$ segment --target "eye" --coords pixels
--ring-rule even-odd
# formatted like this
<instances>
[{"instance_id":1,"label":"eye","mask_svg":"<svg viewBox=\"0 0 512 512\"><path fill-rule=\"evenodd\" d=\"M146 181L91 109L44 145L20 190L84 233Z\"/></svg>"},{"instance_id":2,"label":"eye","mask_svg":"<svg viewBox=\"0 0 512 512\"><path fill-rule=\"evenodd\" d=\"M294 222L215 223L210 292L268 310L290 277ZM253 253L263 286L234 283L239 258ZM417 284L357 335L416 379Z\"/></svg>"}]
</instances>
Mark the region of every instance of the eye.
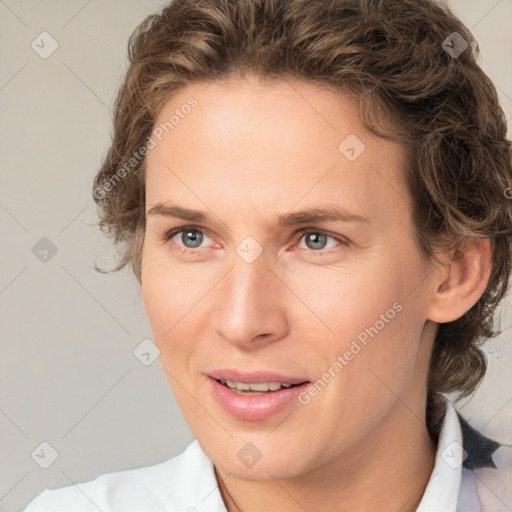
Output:
<instances>
[{"instance_id":1,"label":"eye","mask_svg":"<svg viewBox=\"0 0 512 512\"><path fill-rule=\"evenodd\" d=\"M188 253L198 253L197 249L205 248L201 245L203 241L210 238L203 230L193 226L187 226L174 229L164 234L163 241L171 241L181 252ZM305 228L299 232L299 241L304 238L306 245L305 250L316 253L321 253L325 250L333 247L327 247L329 240L336 242L340 245L348 246L348 241L334 234L309 228ZM305 249L299 246L298 249Z\"/></svg>"},{"instance_id":2,"label":"eye","mask_svg":"<svg viewBox=\"0 0 512 512\"><path fill-rule=\"evenodd\" d=\"M198 252L193 249L201 248L201 244L205 238L210 238L204 231L193 226L183 227L172 230L164 235L164 241L171 241L183 252ZM176 238L176 241L171 239Z\"/></svg>"},{"instance_id":3,"label":"eye","mask_svg":"<svg viewBox=\"0 0 512 512\"><path fill-rule=\"evenodd\" d=\"M305 245L306 243L306 248L313 252L319 252L331 248L335 246L325 247L329 240L337 242L342 245L348 245L347 241L333 234L318 230L311 230L311 228L306 228L310 230L306 231L302 230L301 233L300 240L304 239Z\"/></svg>"}]
</instances>

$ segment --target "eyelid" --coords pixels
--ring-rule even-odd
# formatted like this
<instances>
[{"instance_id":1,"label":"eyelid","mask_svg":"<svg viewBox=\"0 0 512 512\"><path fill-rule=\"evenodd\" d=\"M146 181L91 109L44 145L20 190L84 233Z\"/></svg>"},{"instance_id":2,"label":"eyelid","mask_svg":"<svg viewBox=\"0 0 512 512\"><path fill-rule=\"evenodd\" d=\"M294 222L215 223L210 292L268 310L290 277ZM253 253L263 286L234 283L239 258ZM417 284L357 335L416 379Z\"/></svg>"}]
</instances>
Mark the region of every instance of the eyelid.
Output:
<instances>
[{"instance_id":1,"label":"eyelid","mask_svg":"<svg viewBox=\"0 0 512 512\"><path fill-rule=\"evenodd\" d=\"M189 225L177 227L165 232L160 240L164 243L170 242L173 237L183 232L190 231L194 231L202 234L212 239L214 238L208 234L208 230L199 226ZM196 253L199 248L190 248L171 242L177 246L180 251L187 253Z\"/></svg>"},{"instance_id":2,"label":"eyelid","mask_svg":"<svg viewBox=\"0 0 512 512\"><path fill-rule=\"evenodd\" d=\"M328 257L329 255L333 255L340 252L341 248L347 248L349 245L349 240L342 236L322 229L308 227L297 230L294 234L294 239L298 240L290 250L292 253L299 252L303 254ZM334 240L339 243L334 247L317 250L306 248L299 248L298 246L304 235L309 233L322 234ZM297 256L292 254L294 258Z\"/></svg>"},{"instance_id":3,"label":"eyelid","mask_svg":"<svg viewBox=\"0 0 512 512\"><path fill-rule=\"evenodd\" d=\"M181 226L170 230L165 232L163 235L162 240L167 241L173 237L181 232L190 231L196 231L206 235L209 236L205 228L200 227L198 226L189 225L185 226Z\"/></svg>"},{"instance_id":4,"label":"eyelid","mask_svg":"<svg viewBox=\"0 0 512 512\"><path fill-rule=\"evenodd\" d=\"M348 245L349 243L348 239L339 235L322 229L311 227L305 227L307 228L302 228L296 231L293 236L294 240L299 235L301 235L299 239L307 233L317 233L325 235L337 241L341 245ZM164 233L162 240L164 242L168 242L175 236L180 233L188 230L197 232L207 236L213 239L205 228L199 226L187 225L174 228ZM311 249L302 249L314 253L329 253L329 250L321 250L315 251ZM195 248L189 248L179 245L177 246L186 251L196 252Z\"/></svg>"},{"instance_id":5,"label":"eyelid","mask_svg":"<svg viewBox=\"0 0 512 512\"><path fill-rule=\"evenodd\" d=\"M323 234L338 241L338 242L348 244L349 240L341 235L317 228L313 228L309 227L311 228L302 228L296 231L294 235L295 236L299 234L303 235L306 233L318 233Z\"/></svg>"}]
</instances>

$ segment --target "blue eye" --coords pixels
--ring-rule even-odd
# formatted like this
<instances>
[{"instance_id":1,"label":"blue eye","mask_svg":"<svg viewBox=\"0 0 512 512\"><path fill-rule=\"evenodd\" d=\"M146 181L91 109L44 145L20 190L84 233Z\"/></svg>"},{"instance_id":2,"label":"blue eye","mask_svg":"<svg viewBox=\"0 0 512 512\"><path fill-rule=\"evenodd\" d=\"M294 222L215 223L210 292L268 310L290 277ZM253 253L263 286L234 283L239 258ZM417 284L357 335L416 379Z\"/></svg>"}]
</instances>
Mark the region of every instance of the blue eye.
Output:
<instances>
[{"instance_id":1,"label":"blue eye","mask_svg":"<svg viewBox=\"0 0 512 512\"><path fill-rule=\"evenodd\" d=\"M181 241L186 247L190 248L194 248L199 247L205 236L203 232L196 230L183 230L177 234L181 234ZM190 242L191 246L186 245Z\"/></svg>"},{"instance_id":2,"label":"blue eye","mask_svg":"<svg viewBox=\"0 0 512 512\"><path fill-rule=\"evenodd\" d=\"M325 233L318 231L311 231L301 235L301 240L304 236L306 245L311 242L311 246L307 246L308 249L315 251L322 250L326 248L325 246L329 239L334 240L338 240L338 239Z\"/></svg>"},{"instance_id":3,"label":"blue eye","mask_svg":"<svg viewBox=\"0 0 512 512\"><path fill-rule=\"evenodd\" d=\"M178 236L176 235L181 235L179 238L180 243L174 241L173 243L177 245L183 252L197 252L193 250L199 248L205 237L209 238L203 231L195 227L186 227L182 228L176 229L165 234L164 239L165 241L169 241Z\"/></svg>"},{"instance_id":4,"label":"blue eye","mask_svg":"<svg viewBox=\"0 0 512 512\"><path fill-rule=\"evenodd\" d=\"M321 256L331 254L334 252L339 251L339 246L349 246L350 241L344 237L340 235L313 228L303 228L295 235L299 235L299 241L298 248L306 251L307 253ZM300 242L303 238L305 241L306 247L304 248L300 247ZM329 247L326 246L330 240L338 243L337 244L333 244Z\"/></svg>"},{"instance_id":5,"label":"blue eye","mask_svg":"<svg viewBox=\"0 0 512 512\"><path fill-rule=\"evenodd\" d=\"M178 239L172 242L183 252L187 253L197 253L196 249L202 249L201 245L205 238L210 238L204 231L197 227L193 226L187 226L172 230L164 235L164 241L172 241L173 237ZM336 244L330 247L326 247L330 239L338 243L338 245L348 245L347 241L333 234L319 230L315 230L310 228L304 228L299 233L299 242L305 237L306 248L309 252L322 253L325 249L329 249L336 246Z\"/></svg>"}]
</instances>

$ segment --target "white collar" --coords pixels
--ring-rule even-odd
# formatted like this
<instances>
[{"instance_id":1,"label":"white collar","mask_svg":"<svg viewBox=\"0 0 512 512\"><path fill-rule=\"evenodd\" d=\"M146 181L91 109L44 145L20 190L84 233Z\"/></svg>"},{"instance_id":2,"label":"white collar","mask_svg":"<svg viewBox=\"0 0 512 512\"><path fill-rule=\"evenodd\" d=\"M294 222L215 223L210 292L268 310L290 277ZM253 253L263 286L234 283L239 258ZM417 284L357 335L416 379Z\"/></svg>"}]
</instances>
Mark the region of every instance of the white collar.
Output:
<instances>
[{"instance_id":1,"label":"white collar","mask_svg":"<svg viewBox=\"0 0 512 512\"><path fill-rule=\"evenodd\" d=\"M446 407L437 447L433 471L416 512L456 512L458 496L462 472L462 464L467 455L462 446L463 442L462 433L459 420L455 409L451 403L446 397L442 396Z\"/></svg>"}]
</instances>

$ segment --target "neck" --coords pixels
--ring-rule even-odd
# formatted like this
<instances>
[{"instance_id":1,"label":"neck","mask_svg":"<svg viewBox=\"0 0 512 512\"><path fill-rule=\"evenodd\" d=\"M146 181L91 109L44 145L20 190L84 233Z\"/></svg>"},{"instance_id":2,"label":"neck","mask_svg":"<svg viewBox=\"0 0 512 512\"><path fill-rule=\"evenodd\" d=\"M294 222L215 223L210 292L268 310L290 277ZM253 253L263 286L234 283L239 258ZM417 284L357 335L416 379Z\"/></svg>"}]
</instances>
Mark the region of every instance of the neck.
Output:
<instances>
[{"instance_id":1,"label":"neck","mask_svg":"<svg viewBox=\"0 0 512 512\"><path fill-rule=\"evenodd\" d=\"M432 472L435 458L436 442L431 436L427 422L424 397L423 406L411 408L402 401L398 401L376 428L340 458L311 472L284 480L246 481L222 474L215 470L223 499L229 512L254 512L264 510L268 512L294 512L298 509L311 510L331 510L356 512L370 510L378 510L382 512L414 512L419 504Z\"/></svg>"}]
</instances>

